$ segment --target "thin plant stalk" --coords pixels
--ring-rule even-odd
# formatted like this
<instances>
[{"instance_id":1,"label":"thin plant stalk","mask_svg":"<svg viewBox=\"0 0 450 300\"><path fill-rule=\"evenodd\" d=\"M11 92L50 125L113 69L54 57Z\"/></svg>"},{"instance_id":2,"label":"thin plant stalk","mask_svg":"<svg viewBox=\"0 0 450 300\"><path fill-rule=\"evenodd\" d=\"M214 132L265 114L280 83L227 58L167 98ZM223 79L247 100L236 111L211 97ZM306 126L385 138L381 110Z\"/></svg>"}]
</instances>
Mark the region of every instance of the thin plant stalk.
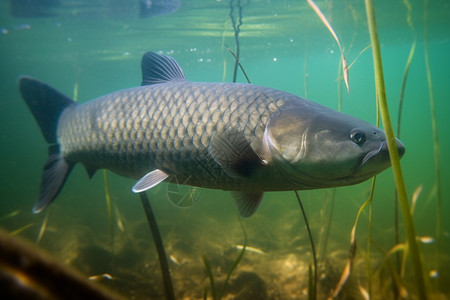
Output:
<instances>
[{"instance_id":1,"label":"thin plant stalk","mask_svg":"<svg viewBox=\"0 0 450 300\"><path fill-rule=\"evenodd\" d=\"M36 240L36 244L39 244L47 228L48 221L49 215L49 209L47 209L46 214L40 229L39 232L38 236Z\"/></svg>"},{"instance_id":2,"label":"thin plant stalk","mask_svg":"<svg viewBox=\"0 0 450 300\"><path fill-rule=\"evenodd\" d=\"M229 4L230 8L230 10L229 15L232 22L233 30L234 28L234 33L236 48L236 54L234 54L236 63L234 67L233 76L233 82L236 82L237 72L239 59L240 57L240 48L239 39L240 27L242 24L242 13L243 7L241 4L241 0L237 0L238 16L237 20L235 19L234 12L234 0L230 0Z\"/></svg>"},{"instance_id":3,"label":"thin plant stalk","mask_svg":"<svg viewBox=\"0 0 450 300\"><path fill-rule=\"evenodd\" d=\"M406 84L411 64L412 60L414 56L416 45L416 41L415 39L411 47L407 62L405 68L402 83L400 95L399 100L399 106L397 122L397 137L400 138L402 113L404 99L404 95L406 88Z\"/></svg>"},{"instance_id":4,"label":"thin plant stalk","mask_svg":"<svg viewBox=\"0 0 450 300\"><path fill-rule=\"evenodd\" d=\"M427 296L424 276L422 262L416 237L415 229L410 211L407 193L405 185L394 135L388 109L386 93L382 63L381 52L378 35L375 18L375 12L373 7L372 0L365 0L366 11L368 24L372 45L374 65L376 94L379 100L382 121L386 134L386 141L387 143L399 201L401 207L408 245L411 253L412 262L419 299L427 299Z\"/></svg>"},{"instance_id":5,"label":"thin plant stalk","mask_svg":"<svg viewBox=\"0 0 450 300\"><path fill-rule=\"evenodd\" d=\"M399 104L398 108L397 127L397 137L400 138L400 133L403 108L403 103L409 71L413 57L415 52L417 40L414 37L414 43L412 44L403 74L402 86L400 92ZM394 209L395 239L396 244L400 243L399 221L398 218L398 204L397 193L395 196ZM400 265L400 253L396 253L396 257L397 271L401 271L403 269ZM410 5L408 6L409 2L405 2L406 8L411 7ZM408 22L408 23L412 29L412 23ZM406 20L411 20L409 16ZM407 11L409 12L408 17L410 14L410 10Z\"/></svg>"},{"instance_id":6,"label":"thin plant stalk","mask_svg":"<svg viewBox=\"0 0 450 300\"><path fill-rule=\"evenodd\" d=\"M344 79L347 88L347 92L349 92L349 83L348 68L347 63L345 59L343 49L335 32L326 18L317 5L311 0L307 0L307 1L310 6L315 12L329 31L335 40L340 50L341 54L341 60Z\"/></svg>"},{"instance_id":7,"label":"thin plant stalk","mask_svg":"<svg viewBox=\"0 0 450 300\"><path fill-rule=\"evenodd\" d=\"M401 244L397 244L392 250L387 253L379 246L376 243L372 242L372 245L376 248L382 253L385 258L385 262L387 266L393 280L394 297L397 299L399 295L402 299L407 299L409 298L409 294L407 290L406 289L401 277L397 271L394 265L391 261L390 256L395 253L397 253L401 250L405 250L405 246Z\"/></svg>"},{"instance_id":8,"label":"thin plant stalk","mask_svg":"<svg viewBox=\"0 0 450 300\"><path fill-rule=\"evenodd\" d=\"M425 63L428 87L430 107L431 118L433 137L435 171L436 189L437 194L436 221L436 268L438 271L440 266L441 244L441 238L442 230L441 226L442 220L442 213L443 209L442 202L441 175L440 166L441 166L440 159L440 151L438 139L435 104L434 97L432 79L429 59L428 28L428 0L424 0L424 49Z\"/></svg>"},{"instance_id":9,"label":"thin plant stalk","mask_svg":"<svg viewBox=\"0 0 450 300\"><path fill-rule=\"evenodd\" d=\"M373 290L372 287L372 275L373 277L371 262L371 243L372 239L373 217L372 213L373 205L373 198L375 187L376 180L376 176L372 178L371 189L369 200L369 211L368 230L368 234L366 256L366 263L368 279L368 294L370 298L371 298Z\"/></svg>"},{"instance_id":10,"label":"thin plant stalk","mask_svg":"<svg viewBox=\"0 0 450 300\"><path fill-rule=\"evenodd\" d=\"M208 277L210 281L211 291L213 300L217 300L215 283L214 280L214 276L213 276L211 267L209 263L209 262L205 256L203 256L203 260ZM207 293L205 289L205 294L204 299L207 299L206 295Z\"/></svg>"},{"instance_id":11,"label":"thin plant stalk","mask_svg":"<svg viewBox=\"0 0 450 300\"><path fill-rule=\"evenodd\" d=\"M302 212L310 242L312 252L314 268L313 273L313 279L314 280L310 281L310 286L313 288L309 290L308 299L312 300L317 298L316 297L317 293L318 271L317 257L313 237L310 228L306 213L305 211L299 195L298 191L294 191L295 194Z\"/></svg>"},{"instance_id":12,"label":"thin plant stalk","mask_svg":"<svg viewBox=\"0 0 450 300\"><path fill-rule=\"evenodd\" d=\"M166 299L171 300L175 300L174 291L170 274L168 262L164 247L158 226L149 200L145 192L138 193L139 194L149 226L151 231L158 255L159 260L162 274L163 278L164 288L166 295Z\"/></svg>"},{"instance_id":13,"label":"thin plant stalk","mask_svg":"<svg viewBox=\"0 0 450 300\"><path fill-rule=\"evenodd\" d=\"M238 65L246 79L249 84L251 84L251 82L248 76L240 62L238 57L237 56L227 44L225 44L225 45L230 53L232 54L235 60L235 65ZM236 78L233 78L233 83L235 83Z\"/></svg>"},{"instance_id":14,"label":"thin plant stalk","mask_svg":"<svg viewBox=\"0 0 450 300\"><path fill-rule=\"evenodd\" d=\"M208 260L207 260L206 256L203 256L203 260L205 267L210 283L212 295L213 300L220 300L223 296L227 287L232 274L238 265L241 261L245 253L247 245L247 234L245 229L239 217L239 222L244 234L244 243L242 249L239 254L237 258L235 259L228 272L222 288L220 292L221 293L217 293L216 287L213 274L212 275L212 270ZM205 300L207 295L206 289L204 294Z\"/></svg>"},{"instance_id":15,"label":"thin plant stalk","mask_svg":"<svg viewBox=\"0 0 450 300\"><path fill-rule=\"evenodd\" d=\"M372 188L370 197L363 204L359 209L353 226L350 233L350 247L348 259L346 265L338 283L335 288L333 294L331 298L335 299L338 297L341 290L348 280L351 274L353 267L353 263L356 252L357 245L356 234L357 225L360 217L365 207L372 201L375 182L375 176L372 182Z\"/></svg>"},{"instance_id":16,"label":"thin plant stalk","mask_svg":"<svg viewBox=\"0 0 450 300\"><path fill-rule=\"evenodd\" d=\"M220 300L223 296L226 288L230 279L231 275L241 261L244 256L246 250L247 240L247 234L245 228L242 223L240 218L239 217L239 222L244 234L244 242L243 247L235 261L233 263L228 272L222 289L218 299Z\"/></svg>"},{"instance_id":17,"label":"thin plant stalk","mask_svg":"<svg viewBox=\"0 0 450 300\"><path fill-rule=\"evenodd\" d=\"M342 110L342 88L341 81L338 81L337 91L338 103L338 111L341 112ZM338 73L338 78L341 77L341 73L342 61L339 62Z\"/></svg>"},{"instance_id":18,"label":"thin plant stalk","mask_svg":"<svg viewBox=\"0 0 450 300\"><path fill-rule=\"evenodd\" d=\"M110 233L111 253L114 253L114 226L112 208L110 189L108 175L106 170L104 168L103 173L104 187L106 204L107 208L107 212L108 216Z\"/></svg>"},{"instance_id":19,"label":"thin plant stalk","mask_svg":"<svg viewBox=\"0 0 450 300\"><path fill-rule=\"evenodd\" d=\"M317 265L324 263L325 259L325 254L328 244L328 242L332 225L332 223L334 212L334 205L336 197L336 189L332 189L331 192L331 199L324 199L324 204L322 210L323 211L325 211L324 215L320 218L327 221L322 223L326 224L324 226L324 232L321 236L320 243L319 242L320 248L318 252L318 256L320 260ZM326 202L329 202L329 209L327 209Z\"/></svg>"}]
</instances>

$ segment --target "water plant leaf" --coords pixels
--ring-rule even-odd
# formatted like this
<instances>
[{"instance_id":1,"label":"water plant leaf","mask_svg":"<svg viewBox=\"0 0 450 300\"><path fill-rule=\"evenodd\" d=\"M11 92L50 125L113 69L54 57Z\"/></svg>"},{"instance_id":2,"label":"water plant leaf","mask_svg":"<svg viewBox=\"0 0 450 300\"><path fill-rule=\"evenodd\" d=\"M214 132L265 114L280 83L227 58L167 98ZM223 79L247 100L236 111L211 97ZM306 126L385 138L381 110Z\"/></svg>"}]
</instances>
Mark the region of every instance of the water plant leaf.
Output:
<instances>
[{"instance_id":1,"label":"water plant leaf","mask_svg":"<svg viewBox=\"0 0 450 300\"><path fill-rule=\"evenodd\" d=\"M243 247L235 261L234 261L227 274L223 287L218 299L220 300L222 297L224 293L230 279L231 275L243 258L246 251L247 239L247 234L245 228L242 223L240 217L238 217L238 220L244 234L244 242Z\"/></svg>"},{"instance_id":2,"label":"water plant leaf","mask_svg":"<svg viewBox=\"0 0 450 300\"><path fill-rule=\"evenodd\" d=\"M343 50L339 41L338 37L328 21L317 5L311 0L307 0L307 1L310 6L315 12L327 28L335 40L340 50L341 54L342 65L343 71L343 76L346 87L348 92L349 92L349 81L348 68L347 63L344 56Z\"/></svg>"},{"instance_id":3,"label":"water plant leaf","mask_svg":"<svg viewBox=\"0 0 450 300\"><path fill-rule=\"evenodd\" d=\"M399 98L399 105L397 123L397 137L400 138L400 132L402 115L402 111L404 99L404 96L406 88L406 84L411 64L412 60L414 56L417 40L415 39L411 47L407 62L404 71L402 83L401 90Z\"/></svg>"},{"instance_id":4,"label":"water plant leaf","mask_svg":"<svg viewBox=\"0 0 450 300\"><path fill-rule=\"evenodd\" d=\"M317 291L318 273L318 269L317 258L314 241L313 238L307 217L306 213L299 195L298 191L294 191L300 207L306 227L309 239L310 239L310 243L312 252L314 268L312 273L310 269L309 276L309 277L308 299L313 300L317 299L316 298Z\"/></svg>"},{"instance_id":5,"label":"water plant leaf","mask_svg":"<svg viewBox=\"0 0 450 300\"><path fill-rule=\"evenodd\" d=\"M356 234L357 225L360 217L363 211L366 206L372 203L374 191L376 177L374 177L372 181L371 192L369 198L363 203L359 209L353 226L351 230L350 237L350 248L347 262L342 273L339 281L335 288L333 293L332 298L333 299L337 298L340 292L345 284L348 280L352 271L353 263L355 257L357 245ZM370 295L370 288L369 293Z\"/></svg>"},{"instance_id":6,"label":"water plant leaf","mask_svg":"<svg viewBox=\"0 0 450 300\"><path fill-rule=\"evenodd\" d=\"M352 67L363 53L367 51L371 46L371 44L367 45L364 49L362 49L358 55L352 62L348 67L348 69L349 71ZM337 81L338 81L344 78L344 75L339 76L336 80Z\"/></svg>"},{"instance_id":7,"label":"water plant leaf","mask_svg":"<svg viewBox=\"0 0 450 300\"><path fill-rule=\"evenodd\" d=\"M51 210L47 210L46 213L45 217L39 231L38 236L36 240L37 245L41 240L46 230L49 216L49 211Z\"/></svg>"},{"instance_id":8,"label":"water plant leaf","mask_svg":"<svg viewBox=\"0 0 450 300\"><path fill-rule=\"evenodd\" d=\"M396 290L401 299L409 299L409 294L401 277L398 273L393 263L392 264L391 256L395 253L399 251L407 251L407 244L398 244L396 245L386 253L380 246L375 243L371 244L376 247L384 256L385 259L384 264L386 264L390 273L392 279L395 286L395 290ZM380 268L378 272L381 272L382 268Z\"/></svg>"},{"instance_id":9,"label":"water plant leaf","mask_svg":"<svg viewBox=\"0 0 450 300\"><path fill-rule=\"evenodd\" d=\"M234 58L237 65L238 63L238 65L246 79L249 84L251 84L251 82L248 76L240 62L238 57L237 56L229 46L225 43L225 46L232 55Z\"/></svg>"},{"instance_id":10,"label":"water plant leaf","mask_svg":"<svg viewBox=\"0 0 450 300\"><path fill-rule=\"evenodd\" d=\"M385 129L386 137L392 169L394 176L395 184L404 222L408 245L411 254L413 271L415 276L418 295L418 299L427 299L427 295L422 262L415 231L414 225L411 214L399 156L396 146L392 125L388 108L381 53L380 43L378 37L378 32L375 17L375 13L372 0L365 0L366 14L372 45L372 47L376 93L378 99L378 103L381 113L382 122Z\"/></svg>"},{"instance_id":11,"label":"water plant leaf","mask_svg":"<svg viewBox=\"0 0 450 300\"><path fill-rule=\"evenodd\" d=\"M30 223L28 224L23 226L11 232L10 233L11 236L17 235L29 228L33 226L34 224L35 223Z\"/></svg>"},{"instance_id":12,"label":"water plant leaf","mask_svg":"<svg viewBox=\"0 0 450 300\"><path fill-rule=\"evenodd\" d=\"M215 286L214 279L211 268L209 262L205 256L202 257L204 263L206 272L210 281L210 283L212 295L213 300L216 300L216 291ZM206 300L206 295L207 293L205 288L205 290L205 298Z\"/></svg>"},{"instance_id":13,"label":"water plant leaf","mask_svg":"<svg viewBox=\"0 0 450 300\"><path fill-rule=\"evenodd\" d=\"M420 185L414 190L411 202L411 215L415 214L414 213L415 205L416 207L417 200L421 193L423 188L423 185Z\"/></svg>"}]
</instances>

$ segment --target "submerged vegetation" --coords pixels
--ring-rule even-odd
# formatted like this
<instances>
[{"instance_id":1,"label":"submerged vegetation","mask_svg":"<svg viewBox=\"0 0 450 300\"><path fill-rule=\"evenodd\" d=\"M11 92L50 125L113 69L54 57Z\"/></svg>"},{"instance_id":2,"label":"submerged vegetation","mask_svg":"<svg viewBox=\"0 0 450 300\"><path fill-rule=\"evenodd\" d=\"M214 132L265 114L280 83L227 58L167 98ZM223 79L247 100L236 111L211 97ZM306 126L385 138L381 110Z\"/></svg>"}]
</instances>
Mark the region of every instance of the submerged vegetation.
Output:
<instances>
[{"instance_id":1,"label":"submerged vegetation","mask_svg":"<svg viewBox=\"0 0 450 300\"><path fill-rule=\"evenodd\" d=\"M199 203L199 190L181 191L177 185L171 185L165 190L155 192L154 211L145 194L140 195L143 208L134 208L136 195L129 196L123 187L116 188L117 178L104 172L103 177L106 210L100 211L95 204L82 203L89 208L67 209L78 195L68 194L43 215L31 216L21 207L9 207L0 213L0 224L10 229L10 235L25 236L59 257L64 263L75 266L88 278L131 298L140 299L431 299L447 300L449 291L443 282L448 279L449 257L444 251L448 238L448 229L443 228L444 192L439 145L437 110L433 92L428 37L428 1L424 0L424 56L432 127L435 183L428 195L429 202L436 200L436 214L429 218L435 226L435 234L424 235L418 222L416 205L430 187L419 184L410 199L407 192L408 173L404 177L396 151L390 151L395 192L384 186L386 179L373 178L370 184L341 191L337 189L315 192L301 191L302 200L297 196L299 208L291 193L269 193L260 212L251 218L236 221L234 206L227 193L203 190ZM365 0L366 18L348 3L346 10L351 11L355 23L367 19L371 43L366 48L367 39L357 46L344 47L345 34L339 38L330 13L334 1L316 2L306 0L301 11L321 20L337 43L340 52L338 78L338 108L342 108L341 85L351 93L359 89L354 83L349 91L349 75L367 53L373 52L377 122L380 114L390 149L395 149L393 124L389 112L378 31L372 1ZM253 53L243 52L247 45L240 42L240 38L249 38L253 24L245 19L247 12L252 12L252 1L231 0L227 5L228 12L225 31L220 33L222 49L234 63L232 78L236 82L238 67L249 83L244 65L255 83L258 69L247 63ZM401 85L397 119L397 136L408 134L408 126L404 126L405 110L415 104L406 95L418 56L420 41L412 22L411 9L421 10L405 0L407 11L406 23L413 33L413 40L407 57ZM378 199L395 200L401 208L402 218L392 222L375 214ZM308 73L315 65L309 61L311 51L306 43L304 61L304 94L313 93L316 87L308 85ZM356 59L348 66L343 54L351 58L351 48L359 49ZM92 191L86 192L88 201L97 202L100 195ZM76 83L73 98L84 92ZM188 200L186 207L178 204L178 199ZM93 191L99 187L99 181L90 184ZM96 219L82 220L81 213ZM226 44L234 38L234 49ZM393 209L385 214L397 216ZM224 60L224 79L227 74ZM168 192L171 202L165 201Z\"/></svg>"}]
</instances>

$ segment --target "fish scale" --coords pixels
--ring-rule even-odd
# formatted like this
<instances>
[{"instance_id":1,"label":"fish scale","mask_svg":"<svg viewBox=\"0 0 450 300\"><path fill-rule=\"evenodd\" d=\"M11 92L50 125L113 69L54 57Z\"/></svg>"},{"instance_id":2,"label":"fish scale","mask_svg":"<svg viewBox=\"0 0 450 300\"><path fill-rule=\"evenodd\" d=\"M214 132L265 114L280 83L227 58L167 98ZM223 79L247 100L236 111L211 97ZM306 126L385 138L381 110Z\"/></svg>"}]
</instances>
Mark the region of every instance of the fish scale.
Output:
<instances>
[{"instance_id":1,"label":"fish scale","mask_svg":"<svg viewBox=\"0 0 450 300\"><path fill-rule=\"evenodd\" d=\"M242 131L255 149L261 148L265 122L272 112L285 103L278 91L266 88L261 92L261 87L245 84L217 83L198 83L186 81L179 81L166 84L158 84L130 89L106 95L82 104L64 112L60 119L58 127L58 138L63 156L72 161L82 162L87 165L95 165L99 168L106 167L122 175L134 178L139 178L151 169L165 169L177 174L179 180L186 180L189 176L193 185L216 187L218 180L229 181L228 189L238 188L236 180L226 175L207 152L213 133L231 127Z\"/></svg>"}]
</instances>

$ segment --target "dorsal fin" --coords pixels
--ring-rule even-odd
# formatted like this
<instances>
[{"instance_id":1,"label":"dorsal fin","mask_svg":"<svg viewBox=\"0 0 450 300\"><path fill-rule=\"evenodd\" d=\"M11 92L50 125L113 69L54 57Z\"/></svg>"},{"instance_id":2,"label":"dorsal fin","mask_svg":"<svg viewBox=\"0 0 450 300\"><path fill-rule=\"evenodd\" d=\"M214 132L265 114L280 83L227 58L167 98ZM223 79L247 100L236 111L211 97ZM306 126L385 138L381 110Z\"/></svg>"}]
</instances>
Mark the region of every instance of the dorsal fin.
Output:
<instances>
[{"instance_id":1,"label":"dorsal fin","mask_svg":"<svg viewBox=\"0 0 450 300\"><path fill-rule=\"evenodd\" d=\"M175 80L187 80L181 68L177 62L171 57L164 55L158 54L154 52L148 52L143 55L141 63L142 77L142 84L143 86Z\"/></svg>"}]
</instances>

